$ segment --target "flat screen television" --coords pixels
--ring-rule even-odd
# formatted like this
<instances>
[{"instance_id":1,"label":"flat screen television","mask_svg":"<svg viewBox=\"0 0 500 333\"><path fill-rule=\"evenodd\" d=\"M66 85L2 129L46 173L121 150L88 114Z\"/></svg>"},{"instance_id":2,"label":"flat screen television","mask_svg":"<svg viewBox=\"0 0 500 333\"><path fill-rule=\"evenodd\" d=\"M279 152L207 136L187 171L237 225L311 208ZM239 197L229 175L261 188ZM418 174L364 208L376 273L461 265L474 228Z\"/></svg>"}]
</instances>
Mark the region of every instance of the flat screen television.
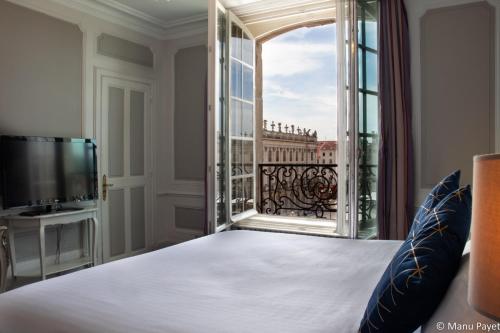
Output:
<instances>
[{"instance_id":1,"label":"flat screen television","mask_svg":"<svg viewBox=\"0 0 500 333\"><path fill-rule=\"evenodd\" d=\"M93 139L4 136L0 136L0 169L2 201L4 209L17 207L38 206L50 206L58 203L94 200L98 198L96 145Z\"/></svg>"}]
</instances>

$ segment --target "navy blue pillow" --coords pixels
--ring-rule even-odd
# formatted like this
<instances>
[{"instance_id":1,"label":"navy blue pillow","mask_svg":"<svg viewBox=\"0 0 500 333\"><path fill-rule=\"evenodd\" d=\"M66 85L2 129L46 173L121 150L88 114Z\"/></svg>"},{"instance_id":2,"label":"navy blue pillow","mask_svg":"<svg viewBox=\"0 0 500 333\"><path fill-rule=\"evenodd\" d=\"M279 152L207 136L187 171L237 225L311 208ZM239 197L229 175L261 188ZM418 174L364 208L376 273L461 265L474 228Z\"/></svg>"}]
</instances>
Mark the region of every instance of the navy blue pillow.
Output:
<instances>
[{"instance_id":1,"label":"navy blue pillow","mask_svg":"<svg viewBox=\"0 0 500 333\"><path fill-rule=\"evenodd\" d=\"M470 185L450 193L436 206L428 213L413 236L409 235L387 267L381 279L378 283L370 299L360 326L360 332L394 332L398 333L413 332L421 325L428 320L439 304L456 273L469 232L471 216L471 198Z\"/></svg>"},{"instance_id":2,"label":"navy blue pillow","mask_svg":"<svg viewBox=\"0 0 500 333\"><path fill-rule=\"evenodd\" d=\"M427 196L422 205L418 209L415 216L410 230L409 235L413 236L422 222L430 211L439 204L440 201L448 195L459 188L460 180L460 170L457 170L446 177L437 184L431 191Z\"/></svg>"}]
</instances>

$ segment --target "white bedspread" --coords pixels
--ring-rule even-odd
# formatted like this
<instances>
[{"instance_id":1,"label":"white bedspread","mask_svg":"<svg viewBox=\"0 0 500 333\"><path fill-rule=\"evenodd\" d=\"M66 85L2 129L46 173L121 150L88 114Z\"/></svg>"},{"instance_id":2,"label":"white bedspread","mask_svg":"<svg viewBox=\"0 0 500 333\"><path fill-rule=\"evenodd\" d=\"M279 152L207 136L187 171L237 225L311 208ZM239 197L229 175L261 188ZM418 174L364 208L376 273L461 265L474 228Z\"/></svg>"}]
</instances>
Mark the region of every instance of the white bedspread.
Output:
<instances>
[{"instance_id":1,"label":"white bedspread","mask_svg":"<svg viewBox=\"0 0 500 333\"><path fill-rule=\"evenodd\" d=\"M0 295L0 332L5 333L81 333L85 332L114 333L165 333L184 332L195 333L228 332L233 333L242 332L261 333L326 332L331 333L356 332L366 305L373 289L387 264L401 243L396 241L366 241L247 231L230 231L202 238L150 253L118 261L26 286Z\"/></svg>"}]
</instances>

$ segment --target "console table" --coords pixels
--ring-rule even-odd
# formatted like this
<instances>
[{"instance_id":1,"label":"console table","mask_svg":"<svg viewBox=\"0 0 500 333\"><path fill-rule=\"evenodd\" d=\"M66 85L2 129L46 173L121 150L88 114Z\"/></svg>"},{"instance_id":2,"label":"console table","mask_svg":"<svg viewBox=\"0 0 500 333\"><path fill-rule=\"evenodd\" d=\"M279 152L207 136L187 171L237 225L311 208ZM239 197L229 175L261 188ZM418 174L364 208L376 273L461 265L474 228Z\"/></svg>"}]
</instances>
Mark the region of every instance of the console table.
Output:
<instances>
[{"instance_id":1,"label":"console table","mask_svg":"<svg viewBox=\"0 0 500 333\"><path fill-rule=\"evenodd\" d=\"M47 275L53 274L85 266L94 266L96 262L96 236L98 228L97 212L97 208L87 208L85 209L64 211L33 216L14 215L6 216L3 219L7 222L8 226L9 247L11 260L11 270L13 278L17 276L16 265L16 258L14 240L14 234L16 230L27 229L33 229L35 228L39 230L40 273L41 280L45 280ZM84 223L87 228L86 236L82 235L84 247L83 251L84 253L83 257L77 259L64 262L47 265L45 255L45 230L46 226L71 224L72 223Z\"/></svg>"}]
</instances>

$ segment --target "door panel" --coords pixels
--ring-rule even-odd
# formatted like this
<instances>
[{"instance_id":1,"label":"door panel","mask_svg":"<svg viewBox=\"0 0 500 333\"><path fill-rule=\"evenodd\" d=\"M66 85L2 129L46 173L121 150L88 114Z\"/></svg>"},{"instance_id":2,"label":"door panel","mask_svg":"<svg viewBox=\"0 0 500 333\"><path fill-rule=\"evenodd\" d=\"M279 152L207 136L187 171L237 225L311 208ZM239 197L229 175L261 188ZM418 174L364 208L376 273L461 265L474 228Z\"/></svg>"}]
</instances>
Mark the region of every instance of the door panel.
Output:
<instances>
[{"instance_id":1,"label":"door panel","mask_svg":"<svg viewBox=\"0 0 500 333\"><path fill-rule=\"evenodd\" d=\"M144 114L145 96L144 92L132 90L130 96L130 172L131 176L144 176L144 143L145 139L144 130Z\"/></svg>"},{"instance_id":2,"label":"door panel","mask_svg":"<svg viewBox=\"0 0 500 333\"><path fill-rule=\"evenodd\" d=\"M145 248L145 225L144 221L145 213L145 196L144 187L136 187L131 189L131 247L133 251L139 250Z\"/></svg>"},{"instance_id":3,"label":"door panel","mask_svg":"<svg viewBox=\"0 0 500 333\"><path fill-rule=\"evenodd\" d=\"M125 252L125 226L123 222L125 219L125 196L124 189L114 189L109 191L108 197L109 203L109 240L110 256L114 256L123 255Z\"/></svg>"},{"instance_id":4,"label":"door panel","mask_svg":"<svg viewBox=\"0 0 500 333\"><path fill-rule=\"evenodd\" d=\"M102 97L101 120L102 137L101 147L102 207L103 241L103 258L104 262L132 255L146 248L146 231L149 224L147 211L148 203L148 198L147 194L150 188L149 176L145 170L149 170L147 155L149 141L147 136L150 131L149 125L150 85L116 78L104 77L102 82Z\"/></svg>"},{"instance_id":5,"label":"door panel","mask_svg":"<svg viewBox=\"0 0 500 333\"><path fill-rule=\"evenodd\" d=\"M109 126L108 137L108 145L114 148L109 150L108 160L109 166L109 171L108 175L111 177L121 177L124 173L124 130L123 126L125 109L124 110L125 90L122 88L109 86L109 105L108 122Z\"/></svg>"}]
</instances>

